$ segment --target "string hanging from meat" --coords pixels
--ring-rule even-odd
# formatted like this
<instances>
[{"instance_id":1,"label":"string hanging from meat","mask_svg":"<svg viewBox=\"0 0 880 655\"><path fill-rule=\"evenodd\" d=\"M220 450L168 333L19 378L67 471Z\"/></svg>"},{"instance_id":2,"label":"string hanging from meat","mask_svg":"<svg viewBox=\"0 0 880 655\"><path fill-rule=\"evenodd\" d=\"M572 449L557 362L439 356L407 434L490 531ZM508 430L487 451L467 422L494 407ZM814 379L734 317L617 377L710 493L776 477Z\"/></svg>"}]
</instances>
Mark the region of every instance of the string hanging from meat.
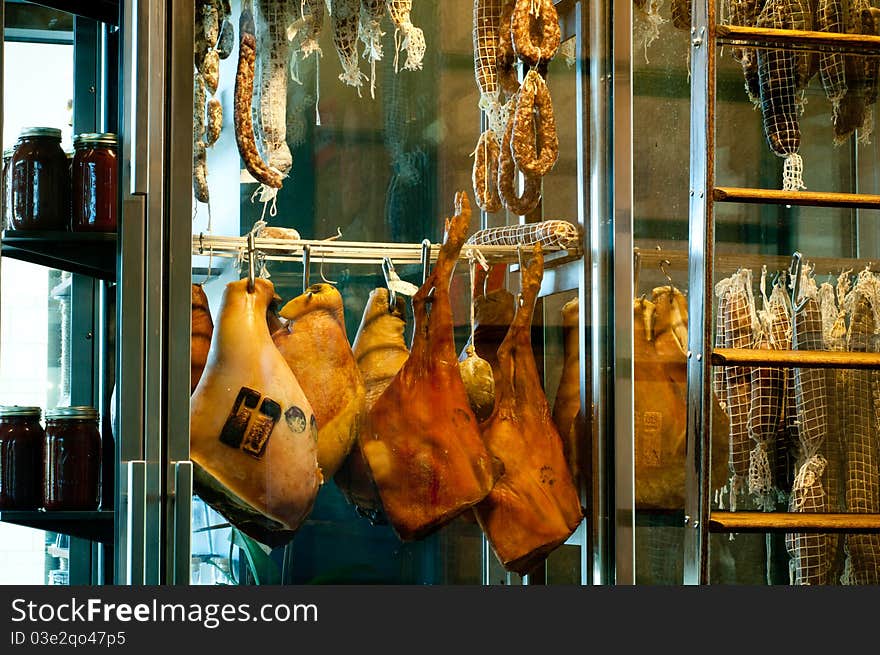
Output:
<instances>
[{"instance_id":1,"label":"string hanging from meat","mask_svg":"<svg viewBox=\"0 0 880 655\"><path fill-rule=\"evenodd\" d=\"M357 47L359 24L359 13L360 9L359 0L333 0L331 15L331 20L334 46L342 67L342 73L338 76L341 81L348 85L356 88L360 97L362 84L366 76L360 71Z\"/></svg>"},{"instance_id":2,"label":"string hanging from meat","mask_svg":"<svg viewBox=\"0 0 880 655\"><path fill-rule=\"evenodd\" d=\"M422 29L413 25L411 15L413 0L388 0L388 13L395 27L394 37L395 45L394 70L399 72L399 56L401 51L405 51L407 55L403 70L422 70L423 62L426 51L426 42Z\"/></svg>"},{"instance_id":3,"label":"string hanging from meat","mask_svg":"<svg viewBox=\"0 0 880 655\"><path fill-rule=\"evenodd\" d=\"M387 5L387 0L361 0L359 27L359 37L364 45L363 57L369 61L371 69L370 82L371 97L375 99L376 64L383 56L382 36L386 33L382 31L381 22L386 13Z\"/></svg>"},{"instance_id":4,"label":"string hanging from meat","mask_svg":"<svg viewBox=\"0 0 880 655\"><path fill-rule=\"evenodd\" d=\"M318 429L318 462L325 479L331 478L339 468L357 438L365 402L365 387L345 331L342 296L333 285L320 283L309 287L306 292L287 303L280 311L280 316L288 322L272 333L272 339L295 375L315 413Z\"/></svg>"},{"instance_id":5,"label":"string hanging from meat","mask_svg":"<svg viewBox=\"0 0 880 655\"><path fill-rule=\"evenodd\" d=\"M267 310L275 295L274 286L268 280L256 278L251 292L247 279L229 283L224 290L205 370L192 396L190 413L191 455L194 466L194 487L199 496L246 534L269 546L278 546L288 542L311 510L322 479L317 459L317 426L313 411L295 376L272 341L267 323Z\"/></svg>"},{"instance_id":6,"label":"string hanging from meat","mask_svg":"<svg viewBox=\"0 0 880 655\"><path fill-rule=\"evenodd\" d=\"M466 193L458 192L455 201L455 215L447 220L445 236L436 265L412 300L415 320L411 354L395 378L372 407L359 438L360 445L380 494L385 511L397 535L405 541L424 537L453 519L484 498L494 484L496 475L462 383L454 347L453 322L449 294L450 281L470 223L471 212Z\"/></svg>"},{"instance_id":7,"label":"string hanging from meat","mask_svg":"<svg viewBox=\"0 0 880 655\"><path fill-rule=\"evenodd\" d=\"M823 453L826 436L828 432L826 370L812 368L793 368L794 394L798 441L797 473L793 483L788 511L810 513L827 511L827 499L824 487L824 475L828 462ZM802 585L825 584L829 567L828 542L824 534L804 533L788 533L785 538L791 557L792 584ZM821 313L815 280L805 266L799 283L799 295L794 301L792 348L796 350L820 350L824 347Z\"/></svg>"},{"instance_id":8,"label":"string hanging from meat","mask_svg":"<svg viewBox=\"0 0 880 655\"><path fill-rule=\"evenodd\" d=\"M486 498L475 507L474 512L498 559L507 570L525 574L532 570L573 533L583 517L580 500L564 455L562 439L550 416L550 409L543 391L531 344L531 322L543 274L543 256L540 244L535 244L533 260L521 270L522 293L514 319L498 353L500 368L494 412L481 429L490 451L503 462L504 472Z\"/></svg>"},{"instance_id":9,"label":"string hanging from meat","mask_svg":"<svg viewBox=\"0 0 880 655\"><path fill-rule=\"evenodd\" d=\"M375 403L394 379L410 355L404 339L406 309L403 296L397 295L393 306L390 305L388 288L377 288L370 293L358 331L353 344L353 353L365 385L365 411L369 412ZM354 505L359 513L375 524L387 523L382 507L381 500L357 440L334 479L348 501Z\"/></svg>"},{"instance_id":10,"label":"string hanging from meat","mask_svg":"<svg viewBox=\"0 0 880 655\"><path fill-rule=\"evenodd\" d=\"M475 311L477 293L475 289L476 279L475 271L476 265L475 257L471 257L469 261L469 285L471 294L470 309L470 334L469 343L465 348L465 357L461 358L459 366L462 379L470 405L478 421L482 422L489 417L494 406L495 394L495 385L493 372L491 364L477 354L474 344L474 340L476 325Z\"/></svg>"},{"instance_id":11,"label":"string hanging from meat","mask_svg":"<svg viewBox=\"0 0 880 655\"><path fill-rule=\"evenodd\" d=\"M799 153L800 142L799 113L799 80L800 60L798 54L792 49L762 49L757 51L757 62L762 118L766 139L773 153L784 159L783 176L783 190L792 191L804 189L803 172L803 161ZM802 0L767 0L756 21L757 28L796 29L792 16L798 13L792 10L792 4Z\"/></svg>"}]
</instances>

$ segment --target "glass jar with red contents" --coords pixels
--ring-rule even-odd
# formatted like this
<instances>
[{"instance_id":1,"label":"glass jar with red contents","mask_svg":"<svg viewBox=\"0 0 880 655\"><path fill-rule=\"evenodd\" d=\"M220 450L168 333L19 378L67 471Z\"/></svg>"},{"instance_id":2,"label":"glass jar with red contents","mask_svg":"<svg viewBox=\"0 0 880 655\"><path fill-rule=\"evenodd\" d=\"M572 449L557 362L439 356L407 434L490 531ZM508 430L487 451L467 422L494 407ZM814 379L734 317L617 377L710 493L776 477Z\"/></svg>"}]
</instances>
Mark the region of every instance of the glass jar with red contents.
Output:
<instances>
[{"instance_id":1,"label":"glass jar with red contents","mask_svg":"<svg viewBox=\"0 0 880 655\"><path fill-rule=\"evenodd\" d=\"M118 193L117 136L112 133L88 133L75 136L74 143L75 149L71 171L72 179L72 208L71 229L75 232L115 232L117 228L117 197Z\"/></svg>"},{"instance_id":2,"label":"glass jar with red contents","mask_svg":"<svg viewBox=\"0 0 880 655\"><path fill-rule=\"evenodd\" d=\"M64 407L47 411L44 468L43 507L47 510L97 510L100 504L101 458L102 444L98 424L98 412L92 407Z\"/></svg>"},{"instance_id":3,"label":"glass jar with red contents","mask_svg":"<svg viewBox=\"0 0 880 655\"><path fill-rule=\"evenodd\" d=\"M42 501L42 452L45 436L44 430L40 424L41 409L37 407L15 406L0 407L0 510L26 510L39 508Z\"/></svg>"},{"instance_id":4,"label":"glass jar with red contents","mask_svg":"<svg viewBox=\"0 0 880 655\"><path fill-rule=\"evenodd\" d=\"M11 211L9 228L13 230L36 230L65 231L69 229L70 215L70 171L68 159L61 147L61 130L53 128L35 127L22 130L10 161L9 188Z\"/></svg>"}]
</instances>

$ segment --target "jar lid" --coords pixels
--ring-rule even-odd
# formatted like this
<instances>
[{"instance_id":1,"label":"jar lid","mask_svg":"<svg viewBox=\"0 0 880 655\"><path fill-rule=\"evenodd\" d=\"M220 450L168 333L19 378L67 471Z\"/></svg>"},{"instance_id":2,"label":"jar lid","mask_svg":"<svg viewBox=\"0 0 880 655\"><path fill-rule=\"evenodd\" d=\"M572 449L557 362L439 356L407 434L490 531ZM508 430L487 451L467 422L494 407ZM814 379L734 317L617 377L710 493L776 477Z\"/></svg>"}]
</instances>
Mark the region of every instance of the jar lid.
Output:
<instances>
[{"instance_id":1,"label":"jar lid","mask_svg":"<svg viewBox=\"0 0 880 655\"><path fill-rule=\"evenodd\" d=\"M116 133L82 133L74 137L73 143L75 148L93 146L97 145L115 147L118 145L118 139Z\"/></svg>"},{"instance_id":2,"label":"jar lid","mask_svg":"<svg viewBox=\"0 0 880 655\"><path fill-rule=\"evenodd\" d=\"M73 406L71 407L58 407L53 409L47 410L46 415L47 420L97 420L98 416L97 410L91 407L85 406Z\"/></svg>"},{"instance_id":3,"label":"jar lid","mask_svg":"<svg viewBox=\"0 0 880 655\"><path fill-rule=\"evenodd\" d=\"M45 127L29 127L27 128L23 128L19 134L19 139L31 137L49 137L60 140L61 138L61 130L57 128Z\"/></svg>"},{"instance_id":4,"label":"jar lid","mask_svg":"<svg viewBox=\"0 0 880 655\"><path fill-rule=\"evenodd\" d=\"M28 406L0 406L0 418L11 417L27 417L40 418L42 411L40 407Z\"/></svg>"}]
</instances>

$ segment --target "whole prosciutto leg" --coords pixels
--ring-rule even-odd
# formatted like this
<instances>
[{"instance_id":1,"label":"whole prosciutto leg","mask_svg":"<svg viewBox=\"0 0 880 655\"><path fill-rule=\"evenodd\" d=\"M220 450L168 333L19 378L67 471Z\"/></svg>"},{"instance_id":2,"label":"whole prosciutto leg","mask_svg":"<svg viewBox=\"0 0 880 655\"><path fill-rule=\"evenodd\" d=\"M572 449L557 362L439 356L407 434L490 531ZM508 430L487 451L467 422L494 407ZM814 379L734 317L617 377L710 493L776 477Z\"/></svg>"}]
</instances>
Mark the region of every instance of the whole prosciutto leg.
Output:
<instances>
[{"instance_id":1,"label":"whole prosciutto leg","mask_svg":"<svg viewBox=\"0 0 880 655\"><path fill-rule=\"evenodd\" d=\"M442 526L484 498L495 483L492 462L481 436L460 375L453 335L453 321L449 293L451 278L470 223L470 205L464 192L456 195L456 215L446 222L446 235L436 264L431 274L413 298L414 332L411 354L395 378L372 407L359 437L360 445L377 487L386 513L398 536L405 541L421 538Z\"/></svg>"},{"instance_id":2,"label":"whole prosciutto leg","mask_svg":"<svg viewBox=\"0 0 880 655\"><path fill-rule=\"evenodd\" d=\"M496 404L492 415L483 426L483 434L491 453L501 459L504 465L504 473L487 497L475 507L475 513L498 559L507 570L525 575L573 533L584 515L564 452L562 439L554 422L540 380L531 344L531 320L543 274L543 258L540 245L536 243L534 260L522 272L522 299L507 335L498 351L500 377L496 381Z\"/></svg>"}]
</instances>

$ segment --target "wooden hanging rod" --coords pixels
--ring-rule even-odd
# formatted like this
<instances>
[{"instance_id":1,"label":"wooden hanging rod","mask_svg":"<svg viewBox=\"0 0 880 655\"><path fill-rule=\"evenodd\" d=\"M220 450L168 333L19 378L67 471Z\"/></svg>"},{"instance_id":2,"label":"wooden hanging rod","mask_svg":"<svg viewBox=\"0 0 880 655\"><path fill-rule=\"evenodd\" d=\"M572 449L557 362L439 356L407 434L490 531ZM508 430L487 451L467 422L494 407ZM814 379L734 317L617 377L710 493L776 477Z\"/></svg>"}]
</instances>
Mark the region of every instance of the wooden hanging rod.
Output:
<instances>
[{"instance_id":1,"label":"wooden hanging rod","mask_svg":"<svg viewBox=\"0 0 880 655\"><path fill-rule=\"evenodd\" d=\"M715 366L766 366L782 368L821 368L844 369L880 369L880 353L851 352L839 351L783 350L718 348L713 350L710 363Z\"/></svg>"},{"instance_id":2,"label":"wooden hanging rod","mask_svg":"<svg viewBox=\"0 0 880 655\"><path fill-rule=\"evenodd\" d=\"M748 44L760 47L787 46L811 47L819 49L827 49L832 48L838 51L853 52L866 55L880 55L880 37L869 35L776 29L727 25L716 25L716 36L719 43L726 44Z\"/></svg>"},{"instance_id":3,"label":"wooden hanging rod","mask_svg":"<svg viewBox=\"0 0 880 655\"><path fill-rule=\"evenodd\" d=\"M880 533L880 514L772 512L744 511L736 512L714 511L709 515L708 530L713 533L784 532L796 532L829 533L834 532L863 533Z\"/></svg>"},{"instance_id":4,"label":"wooden hanging rod","mask_svg":"<svg viewBox=\"0 0 880 655\"><path fill-rule=\"evenodd\" d=\"M880 209L880 195L814 192L804 191L788 191L726 187L716 187L713 191L714 201L721 202L760 203L787 205L832 207Z\"/></svg>"}]
</instances>

